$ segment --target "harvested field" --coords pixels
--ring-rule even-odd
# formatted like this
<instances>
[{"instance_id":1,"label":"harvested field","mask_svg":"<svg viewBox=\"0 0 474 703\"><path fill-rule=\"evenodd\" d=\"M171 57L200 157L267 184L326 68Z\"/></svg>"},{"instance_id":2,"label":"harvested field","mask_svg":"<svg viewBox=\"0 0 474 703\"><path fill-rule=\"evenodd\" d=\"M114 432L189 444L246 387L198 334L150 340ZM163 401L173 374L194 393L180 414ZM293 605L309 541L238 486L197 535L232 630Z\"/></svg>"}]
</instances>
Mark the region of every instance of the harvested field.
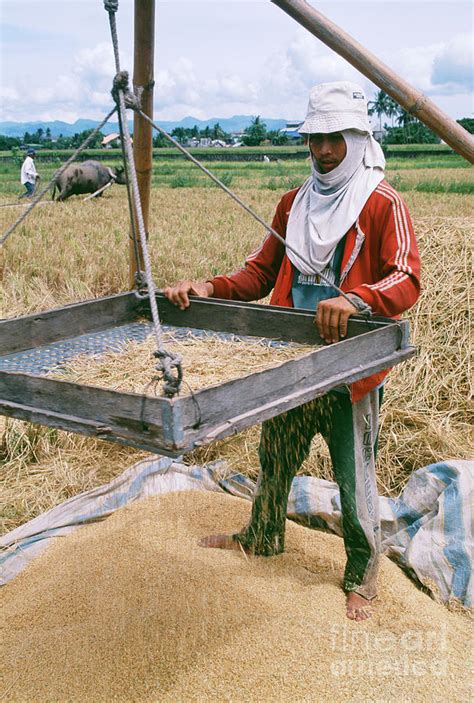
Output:
<instances>
[{"instance_id":1,"label":"harvested field","mask_svg":"<svg viewBox=\"0 0 474 703\"><path fill-rule=\"evenodd\" d=\"M426 194L411 191L405 194L414 222L423 263L423 293L417 305L406 316L412 323L412 336L421 353L392 372L388 378L383 406L378 465L379 488L382 494L398 494L413 470L444 458L473 458L471 340L470 318L472 281L472 196L457 194ZM118 188L99 201L83 203L78 200L48 205L33 212L4 247L2 316L14 316L127 289L128 216L124 192ZM1 529L7 531L79 492L108 481L146 454L107 443L16 421L0 420L4 428L1 447L2 470ZM185 277L200 278L236 269L262 239L261 229L216 189L152 190L150 247L158 287ZM258 469L257 451L259 427L254 428L195 452L185 460L198 463L217 458L227 459L230 468L255 477ZM332 477L327 448L316 438L311 455L300 472L328 478ZM238 193L264 217L270 219L280 194L259 189ZM2 230L15 218L7 208L0 211Z\"/></svg>"},{"instance_id":2,"label":"harvested field","mask_svg":"<svg viewBox=\"0 0 474 703\"><path fill-rule=\"evenodd\" d=\"M465 615L450 612L421 593L395 565L384 559L381 572L379 601L372 620L356 624L345 619L344 595L340 588L344 559L343 543L339 538L287 523L287 553L273 558L246 558L241 553L199 548L196 540L214 531L237 531L248 518L250 503L228 496L196 491L151 498L120 510L103 522L83 528L55 544L1 591L5 679L2 689L6 700L25 701L67 700L178 701L232 700L247 701L337 701L412 700L421 703L469 700L466 666L469 656L469 621Z\"/></svg>"}]
</instances>

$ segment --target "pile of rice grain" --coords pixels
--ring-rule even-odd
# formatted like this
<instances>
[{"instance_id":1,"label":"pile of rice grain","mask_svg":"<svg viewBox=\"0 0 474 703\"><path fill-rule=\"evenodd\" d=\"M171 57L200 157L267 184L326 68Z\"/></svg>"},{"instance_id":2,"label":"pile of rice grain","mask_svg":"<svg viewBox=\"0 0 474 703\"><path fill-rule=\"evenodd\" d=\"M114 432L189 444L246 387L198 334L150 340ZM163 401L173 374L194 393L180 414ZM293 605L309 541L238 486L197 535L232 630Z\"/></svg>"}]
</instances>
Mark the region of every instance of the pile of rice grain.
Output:
<instances>
[{"instance_id":1,"label":"pile of rice grain","mask_svg":"<svg viewBox=\"0 0 474 703\"><path fill-rule=\"evenodd\" d=\"M190 333L185 337L174 336L171 331L162 334L164 349L182 356L183 380L181 395L264 370L314 350L315 346L293 344L272 346L267 339L247 338L244 343L238 339L222 338L213 333L197 336ZM156 349L156 338L150 335L144 342L127 341L119 352L109 352L95 356L84 354L73 358L62 367L49 372L49 377L110 389L159 396L163 393L162 382L157 380L156 361L153 355Z\"/></svg>"},{"instance_id":2,"label":"pile of rice grain","mask_svg":"<svg viewBox=\"0 0 474 703\"><path fill-rule=\"evenodd\" d=\"M342 539L287 523L287 553L270 559L245 557L242 553L198 548L197 539L212 532L234 532L248 520L250 503L224 495L195 491L150 498L121 509L105 521L82 528L58 542L1 591L5 680L1 691L5 700L122 701L339 701L410 700L418 703L467 699L468 619L463 615L450 612L421 593L396 566L384 559L380 581L380 599L372 620L354 624L344 616L344 596L340 588L344 559Z\"/></svg>"}]
</instances>

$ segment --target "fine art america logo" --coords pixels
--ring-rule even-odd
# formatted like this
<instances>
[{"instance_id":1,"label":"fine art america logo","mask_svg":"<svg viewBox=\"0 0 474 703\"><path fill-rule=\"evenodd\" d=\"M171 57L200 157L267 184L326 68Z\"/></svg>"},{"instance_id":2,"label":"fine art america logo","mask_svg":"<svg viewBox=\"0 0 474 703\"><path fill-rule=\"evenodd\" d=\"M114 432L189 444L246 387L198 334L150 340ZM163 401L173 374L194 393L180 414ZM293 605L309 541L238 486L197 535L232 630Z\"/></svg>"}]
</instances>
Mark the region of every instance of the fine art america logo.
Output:
<instances>
[{"instance_id":1,"label":"fine art america logo","mask_svg":"<svg viewBox=\"0 0 474 703\"><path fill-rule=\"evenodd\" d=\"M444 677L448 674L447 651L448 646L446 626L428 631L424 630L408 629L401 634L385 630L369 631L355 630L347 625L335 625L331 626L331 647L336 657L331 661L330 671L333 676L341 679L362 676L367 679L400 676L420 678L426 676Z\"/></svg>"}]
</instances>

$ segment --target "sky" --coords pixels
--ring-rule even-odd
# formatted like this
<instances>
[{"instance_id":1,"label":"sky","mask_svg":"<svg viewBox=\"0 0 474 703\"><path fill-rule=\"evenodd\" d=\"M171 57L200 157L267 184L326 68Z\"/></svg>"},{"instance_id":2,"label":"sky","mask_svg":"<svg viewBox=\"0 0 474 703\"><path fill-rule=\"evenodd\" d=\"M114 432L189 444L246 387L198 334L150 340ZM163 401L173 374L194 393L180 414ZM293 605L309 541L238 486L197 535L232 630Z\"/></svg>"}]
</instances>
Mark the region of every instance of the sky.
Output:
<instances>
[{"instance_id":1,"label":"sky","mask_svg":"<svg viewBox=\"0 0 474 703\"><path fill-rule=\"evenodd\" d=\"M353 80L363 87L371 98L378 88L268 0L178 0L168 1L156 0L154 119L179 120L188 115L200 119L249 115L295 120L304 118L310 88L317 83L339 80ZM0 0L1 42L0 65L0 121L61 121L73 123L77 118L102 119L112 106L110 91L115 71L108 18L101 0ZM440 108L454 118L473 117L473 3L460 0L392 0L315 2L310 3L392 68L411 85L427 94ZM117 23L122 68L133 74L133 0L119 0Z\"/></svg>"}]
</instances>

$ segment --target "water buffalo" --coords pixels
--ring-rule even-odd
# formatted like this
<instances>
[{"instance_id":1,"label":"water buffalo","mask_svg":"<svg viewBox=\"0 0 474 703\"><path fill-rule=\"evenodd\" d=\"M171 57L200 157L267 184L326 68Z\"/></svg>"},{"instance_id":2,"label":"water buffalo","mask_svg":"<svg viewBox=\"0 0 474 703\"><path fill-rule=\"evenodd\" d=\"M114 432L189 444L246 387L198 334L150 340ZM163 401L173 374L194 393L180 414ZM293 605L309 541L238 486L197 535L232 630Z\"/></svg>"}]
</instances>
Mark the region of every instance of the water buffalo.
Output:
<instances>
[{"instance_id":1,"label":"water buffalo","mask_svg":"<svg viewBox=\"0 0 474 703\"><path fill-rule=\"evenodd\" d=\"M88 160L81 163L69 165L62 174L55 179L52 197L55 199L56 188L59 192L56 200L63 201L73 195L89 193L93 193L113 180L117 183L122 184L126 184L126 179L123 166L117 166L114 170L95 160ZM102 195L101 192L98 197Z\"/></svg>"}]
</instances>

